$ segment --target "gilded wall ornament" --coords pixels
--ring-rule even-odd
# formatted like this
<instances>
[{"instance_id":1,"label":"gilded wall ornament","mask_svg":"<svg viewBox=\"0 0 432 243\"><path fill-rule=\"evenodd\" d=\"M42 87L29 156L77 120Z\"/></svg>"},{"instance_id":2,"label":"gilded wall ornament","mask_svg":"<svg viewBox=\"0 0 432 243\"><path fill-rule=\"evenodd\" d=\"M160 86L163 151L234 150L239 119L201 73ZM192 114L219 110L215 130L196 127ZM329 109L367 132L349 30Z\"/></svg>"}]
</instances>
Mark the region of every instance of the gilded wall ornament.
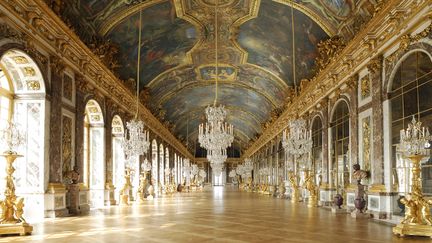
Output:
<instances>
[{"instance_id":1,"label":"gilded wall ornament","mask_svg":"<svg viewBox=\"0 0 432 243\"><path fill-rule=\"evenodd\" d=\"M366 171L370 171L371 149L371 130L370 125L371 120L369 115L368 117L364 118L363 117L362 123L363 139L362 144L363 142L363 152L362 150L363 156L363 167L364 167Z\"/></svg>"},{"instance_id":2,"label":"gilded wall ornament","mask_svg":"<svg viewBox=\"0 0 432 243\"><path fill-rule=\"evenodd\" d=\"M346 45L344 42L343 38L339 36L334 36L329 39L319 42L317 46L318 48L318 56L316 59L316 63L318 71L320 72L326 68L330 63L334 61L337 56Z\"/></svg>"},{"instance_id":3,"label":"gilded wall ornament","mask_svg":"<svg viewBox=\"0 0 432 243\"><path fill-rule=\"evenodd\" d=\"M37 91L41 89L40 82L36 80L28 80L27 82L26 80L27 90L30 90Z\"/></svg>"},{"instance_id":4,"label":"gilded wall ornament","mask_svg":"<svg viewBox=\"0 0 432 243\"><path fill-rule=\"evenodd\" d=\"M65 73L63 76L63 83L62 87L63 97L70 101L72 101L73 91L73 82L72 77Z\"/></svg>"},{"instance_id":5,"label":"gilded wall ornament","mask_svg":"<svg viewBox=\"0 0 432 243\"><path fill-rule=\"evenodd\" d=\"M371 92L370 88L371 86L370 79L368 75L366 75L366 76L362 78L360 82L361 98L364 99L370 96Z\"/></svg>"},{"instance_id":6,"label":"gilded wall ornament","mask_svg":"<svg viewBox=\"0 0 432 243\"><path fill-rule=\"evenodd\" d=\"M72 120L70 117L66 116L62 116L62 169L63 175L67 172L71 170L72 170Z\"/></svg>"}]
</instances>

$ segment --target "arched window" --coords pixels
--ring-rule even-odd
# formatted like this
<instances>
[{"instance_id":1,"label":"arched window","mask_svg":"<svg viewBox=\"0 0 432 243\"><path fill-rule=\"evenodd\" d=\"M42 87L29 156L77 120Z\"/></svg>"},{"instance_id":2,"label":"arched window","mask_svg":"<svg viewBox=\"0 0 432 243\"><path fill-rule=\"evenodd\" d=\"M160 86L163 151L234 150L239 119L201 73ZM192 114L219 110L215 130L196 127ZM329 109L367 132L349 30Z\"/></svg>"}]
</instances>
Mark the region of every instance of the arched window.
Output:
<instances>
[{"instance_id":1,"label":"arched window","mask_svg":"<svg viewBox=\"0 0 432 243\"><path fill-rule=\"evenodd\" d=\"M322 143L323 138L322 131L323 133L322 126L322 122L320 117L318 116L317 116L313 119L312 124L312 129L311 129L313 145L312 146L312 170L316 172L315 173L318 177L322 172ZM317 181L318 184L321 181Z\"/></svg>"},{"instance_id":2,"label":"arched window","mask_svg":"<svg viewBox=\"0 0 432 243\"><path fill-rule=\"evenodd\" d=\"M349 168L350 164L349 159L349 135L350 131L349 126L349 111L347 103L342 100L337 103L334 111L332 117L330 125L331 129L331 162L332 164L330 173L332 182L332 185L336 187L338 193L344 194L346 187L350 184Z\"/></svg>"},{"instance_id":3,"label":"arched window","mask_svg":"<svg viewBox=\"0 0 432 243\"><path fill-rule=\"evenodd\" d=\"M402 61L396 71L391 84L389 95L391 107L391 119L392 135L391 139L392 149L392 165L396 170L394 174L400 192L406 192L408 188L406 186L409 181L407 176L408 170L406 170L407 166L404 162L401 155L396 152L396 146L400 141L400 130L406 128L411 121L413 116L422 122L422 125L431 128L432 126L432 104L431 100L432 94L432 64L431 59L426 53L418 51L410 54ZM424 194L432 195L432 159L430 158L424 160L422 171L423 189Z\"/></svg>"},{"instance_id":4,"label":"arched window","mask_svg":"<svg viewBox=\"0 0 432 243\"><path fill-rule=\"evenodd\" d=\"M175 183L177 186L179 179L178 181L179 168L178 164L177 155L178 154L174 153L174 166L175 174L174 172Z\"/></svg>"},{"instance_id":5,"label":"arched window","mask_svg":"<svg viewBox=\"0 0 432 243\"><path fill-rule=\"evenodd\" d=\"M119 192L122 187L124 183L125 161L124 152L122 144L124 137L124 125L122 119L117 115L115 115L112 120L112 147L113 169L113 183L116 189L115 192L115 198L119 198Z\"/></svg>"},{"instance_id":6,"label":"arched window","mask_svg":"<svg viewBox=\"0 0 432 243\"><path fill-rule=\"evenodd\" d=\"M164 172L165 166L164 159L165 161L164 152L164 147L162 143L159 146L159 176L158 180L161 187L159 190L163 188L165 184L164 181Z\"/></svg>"},{"instance_id":7,"label":"arched window","mask_svg":"<svg viewBox=\"0 0 432 243\"><path fill-rule=\"evenodd\" d=\"M104 122L102 111L99 104L94 100L89 100L86 105L85 109L84 128L84 163L83 178L84 184L90 189L90 203L91 207L103 207L104 205L105 172L105 166L104 149L105 145Z\"/></svg>"},{"instance_id":8,"label":"arched window","mask_svg":"<svg viewBox=\"0 0 432 243\"><path fill-rule=\"evenodd\" d=\"M154 184L155 189L155 191L159 184L158 183L158 146L156 141L155 138L152 142L152 159L151 164L152 162L152 168L151 179L153 186Z\"/></svg>"},{"instance_id":9,"label":"arched window","mask_svg":"<svg viewBox=\"0 0 432 243\"><path fill-rule=\"evenodd\" d=\"M42 74L39 68L32 58L20 50L9 50L0 57L0 128L4 128L12 120L26 135L24 143L16 152L22 155L14 164L15 170L14 174L15 180L15 188L18 195L25 198L26 207L35 210L24 210L24 216L27 220L34 221L43 219L44 215L44 196L47 186L45 175L49 175L49 167L45 166L45 161L47 161L45 143L48 132L45 128L45 122L48 114L45 110L45 103L46 99L45 84ZM5 163L0 163L0 178L4 178L5 174ZM0 191L4 191L4 180L0 180Z\"/></svg>"},{"instance_id":10,"label":"arched window","mask_svg":"<svg viewBox=\"0 0 432 243\"><path fill-rule=\"evenodd\" d=\"M166 147L165 150L165 168L170 168L169 151L168 147ZM166 181L165 179L167 185L169 182L169 176L167 175L165 175Z\"/></svg>"}]
</instances>

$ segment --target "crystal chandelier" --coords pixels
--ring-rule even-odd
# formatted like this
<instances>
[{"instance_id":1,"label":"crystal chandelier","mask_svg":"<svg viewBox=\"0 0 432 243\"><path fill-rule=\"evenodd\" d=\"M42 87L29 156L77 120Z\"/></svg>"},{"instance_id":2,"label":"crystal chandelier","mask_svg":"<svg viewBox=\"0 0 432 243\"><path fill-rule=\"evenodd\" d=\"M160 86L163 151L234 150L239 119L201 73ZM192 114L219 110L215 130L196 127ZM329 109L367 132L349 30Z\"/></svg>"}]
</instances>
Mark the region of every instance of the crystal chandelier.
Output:
<instances>
[{"instance_id":1,"label":"crystal chandelier","mask_svg":"<svg viewBox=\"0 0 432 243\"><path fill-rule=\"evenodd\" d=\"M303 155L310 152L312 147L312 141L311 132L306 129L306 121L302 119L298 119L289 122L289 134L286 129L283 133L282 140L282 144L285 150L296 157Z\"/></svg>"},{"instance_id":2,"label":"crystal chandelier","mask_svg":"<svg viewBox=\"0 0 432 243\"><path fill-rule=\"evenodd\" d=\"M25 143L26 136L23 132L15 123L11 122L9 122L0 132L1 145L7 147L7 151L3 152L6 153L16 154L16 150L22 145Z\"/></svg>"},{"instance_id":3,"label":"crystal chandelier","mask_svg":"<svg viewBox=\"0 0 432 243\"><path fill-rule=\"evenodd\" d=\"M207 153L207 158L210 162L217 163L223 163L226 161L227 157L226 149L218 149L214 150L208 150Z\"/></svg>"},{"instance_id":4,"label":"crystal chandelier","mask_svg":"<svg viewBox=\"0 0 432 243\"><path fill-rule=\"evenodd\" d=\"M402 129L400 132L400 144L396 146L399 151L408 156L415 155L428 155L430 147L431 146L429 141L432 140L432 137L429 132L428 128L421 127L422 123L416 121L414 115L411 122L406 129Z\"/></svg>"},{"instance_id":5,"label":"crystal chandelier","mask_svg":"<svg viewBox=\"0 0 432 243\"><path fill-rule=\"evenodd\" d=\"M213 105L206 108L205 113L207 122L199 125L199 131L198 140L201 146L207 150L207 158L210 162L210 164L215 172L221 172L225 161L227 159L226 148L229 147L234 140L233 130L233 126L225 122L227 114L224 105L217 106L218 88L219 69L218 60L218 0L216 0L215 9L215 60L216 66L215 74L216 72L215 80L215 97Z\"/></svg>"},{"instance_id":6,"label":"crystal chandelier","mask_svg":"<svg viewBox=\"0 0 432 243\"><path fill-rule=\"evenodd\" d=\"M220 175L218 174L222 173L224 166L224 164L222 163L216 163L210 162L210 165L213 171L214 176L215 175Z\"/></svg>"},{"instance_id":7,"label":"crystal chandelier","mask_svg":"<svg viewBox=\"0 0 432 243\"><path fill-rule=\"evenodd\" d=\"M151 171L152 167L151 163L149 163L147 159L145 159L142 165L142 170L146 172L147 172Z\"/></svg>"},{"instance_id":8,"label":"crystal chandelier","mask_svg":"<svg viewBox=\"0 0 432 243\"><path fill-rule=\"evenodd\" d=\"M136 94L136 111L134 119L126 123L126 130L123 142L123 146L125 155L126 163L129 167L134 161L134 160L140 156L145 154L149 148L150 144L149 139L149 132L144 130L144 123L140 120L138 120L139 102L139 94L140 72L140 56L141 52L142 18L142 14L140 10L139 19L139 25L138 48L137 71Z\"/></svg>"},{"instance_id":9,"label":"crystal chandelier","mask_svg":"<svg viewBox=\"0 0 432 243\"><path fill-rule=\"evenodd\" d=\"M199 125L199 134L198 139L201 146L202 147L208 150L225 149L230 146L234 139L233 132L233 125L224 122L227 113L223 105L219 106L208 106L205 110L207 122Z\"/></svg>"}]
</instances>

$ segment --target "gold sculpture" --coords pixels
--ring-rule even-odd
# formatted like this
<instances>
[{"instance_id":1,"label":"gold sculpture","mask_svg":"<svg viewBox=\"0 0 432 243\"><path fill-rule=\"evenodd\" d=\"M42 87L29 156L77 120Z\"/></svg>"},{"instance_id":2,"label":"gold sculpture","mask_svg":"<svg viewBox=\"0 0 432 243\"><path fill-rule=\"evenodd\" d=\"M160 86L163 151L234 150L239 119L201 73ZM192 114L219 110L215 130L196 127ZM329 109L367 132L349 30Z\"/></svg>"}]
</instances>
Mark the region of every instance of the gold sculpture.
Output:
<instances>
[{"instance_id":1,"label":"gold sculpture","mask_svg":"<svg viewBox=\"0 0 432 243\"><path fill-rule=\"evenodd\" d=\"M6 166L6 180L5 199L0 201L1 212L0 225L0 235L11 234L15 234L26 235L32 233L33 227L28 224L23 217L24 198L17 198L15 194L15 186L13 180L14 179L13 174L15 170L13 166L15 159L22 156L10 151L5 153L1 156L5 157L7 163Z\"/></svg>"},{"instance_id":2,"label":"gold sculpture","mask_svg":"<svg viewBox=\"0 0 432 243\"><path fill-rule=\"evenodd\" d=\"M305 170L304 173L305 179L304 183L304 187L308 190L309 194L308 207L316 207L318 206L317 199L317 187L314 180L315 174L309 170Z\"/></svg>"},{"instance_id":3,"label":"gold sculpture","mask_svg":"<svg viewBox=\"0 0 432 243\"><path fill-rule=\"evenodd\" d=\"M132 187L131 180L131 170L130 168L126 168L124 177L125 179L125 183L120 191L120 205L126 206L129 205L129 192Z\"/></svg>"},{"instance_id":4,"label":"gold sculpture","mask_svg":"<svg viewBox=\"0 0 432 243\"><path fill-rule=\"evenodd\" d=\"M290 182L292 190L291 198L291 202L296 203L294 202L299 202L299 192L298 177L293 171L289 171L288 174L288 178Z\"/></svg>"},{"instance_id":5,"label":"gold sculpture","mask_svg":"<svg viewBox=\"0 0 432 243\"><path fill-rule=\"evenodd\" d=\"M414 155L406 157L411 160L413 165L412 172L412 177L411 194L405 198L401 199L401 203L405 204L405 218L398 225L393 228L393 233L402 236L406 235L427 236L432 237L432 219L430 213L430 205L432 205L432 200L428 200L424 198L421 188L421 169L420 164L421 160L426 156L423 155Z\"/></svg>"}]
</instances>

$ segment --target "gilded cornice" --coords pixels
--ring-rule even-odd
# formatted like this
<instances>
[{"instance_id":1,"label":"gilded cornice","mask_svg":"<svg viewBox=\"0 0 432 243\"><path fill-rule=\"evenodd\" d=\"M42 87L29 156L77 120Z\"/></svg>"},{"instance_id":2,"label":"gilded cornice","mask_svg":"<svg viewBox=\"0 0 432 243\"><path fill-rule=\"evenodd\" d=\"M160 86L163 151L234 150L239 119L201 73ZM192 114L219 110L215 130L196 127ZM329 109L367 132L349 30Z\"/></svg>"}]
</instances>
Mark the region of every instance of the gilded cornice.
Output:
<instances>
[{"instance_id":1,"label":"gilded cornice","mask_svg":"<svg viewBox=\"0 0 432 243\"><path fill-rule=\"evenodd\" d=\"M16 25L23 26L21 29L32 41L36 41L49 50L66 64L79 73L93 86L104 95L110 98L125 110L130 111L131 107L135 107L135 97L124 85L79 38L76 34L69 29L65 24L46 4L43 0L2 0L0 3L6 17L11 19ZM162 138L182 154L186 157L193 159L192 155L181 142L174 137L151 113L150 111L141 104L139 108L139 112L141 117L149 128L158 136Z\"/></svg>"},{"instance_id":2,"label":"gilded cornice","mask_svg":"<svg viewBox=\"0 0 432 243\"><path fill-rule=\"evenodd\" d=\"M428 1L424 0L420 1L414 0L390 0L385 3L380 10L366 25L347 45L341 52L338 59L334 60L323 70L316 76L315 81L310 83L300 95L294 98L291 103L278 119L271 124L263 133L246 151L242 157L249 157L255 153L285 129L289 120L296 116L307 112L324 98L336 90L343 84L356 72L362 68L368 63L370 59L379 56L379 53L386 49L391 41L395 44L398 40L396 37L403 35L406 27L411 20L416 19L417 16L421 16L431 10L431 6ZM311 96L307 94L316 94Z\"/></svg>"}]
</instances>

